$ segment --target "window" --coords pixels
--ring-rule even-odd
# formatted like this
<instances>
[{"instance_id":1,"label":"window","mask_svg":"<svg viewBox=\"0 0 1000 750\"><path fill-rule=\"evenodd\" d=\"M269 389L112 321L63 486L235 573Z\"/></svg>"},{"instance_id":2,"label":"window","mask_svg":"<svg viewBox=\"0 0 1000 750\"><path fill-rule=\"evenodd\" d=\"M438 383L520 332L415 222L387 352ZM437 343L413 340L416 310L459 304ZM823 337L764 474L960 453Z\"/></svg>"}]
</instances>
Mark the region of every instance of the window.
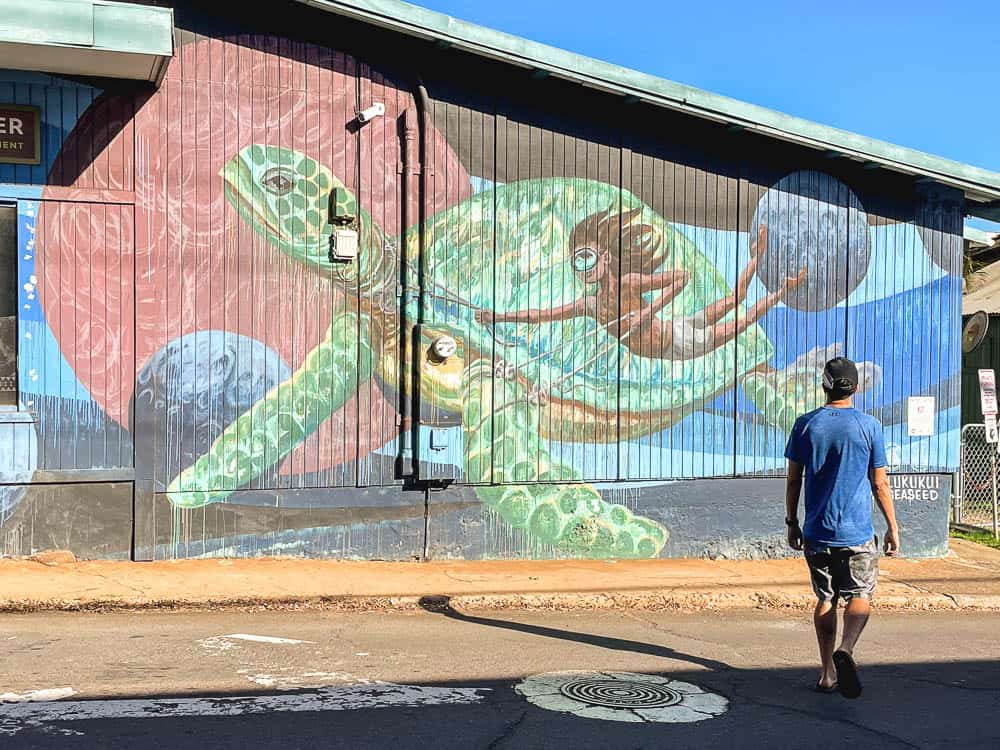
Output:
<instances>
[{"instance_id":1,"label":"window","mask_svg":"<svg viewBox=\"0 0 1000 750\"><path fill-rule=\"evenodd\" d=\"M0 205L0 408L18 408L17 355L18 329L18 262L17 209L15 205Z\"/></svg>"}]
</instances>

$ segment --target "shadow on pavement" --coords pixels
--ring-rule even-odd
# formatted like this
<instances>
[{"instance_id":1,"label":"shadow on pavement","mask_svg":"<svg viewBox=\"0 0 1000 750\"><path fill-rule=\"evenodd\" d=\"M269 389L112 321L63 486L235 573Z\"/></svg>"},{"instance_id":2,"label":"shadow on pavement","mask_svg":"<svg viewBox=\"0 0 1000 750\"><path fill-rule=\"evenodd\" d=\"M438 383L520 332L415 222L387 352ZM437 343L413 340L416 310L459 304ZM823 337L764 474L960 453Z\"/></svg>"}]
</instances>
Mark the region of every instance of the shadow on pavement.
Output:
<instances>
[{"instance_id":1,"label":"shadow on pavement","mask_svg":"<svg viewBox=\"0 0 1000 750\"><path fill-rule=\"evenodd\" d=\"M548 627L471 615L460 612L451 605L450 597L441 595L422 597L418 602L425 611L442 615L463 622L525 633L538 636L576 642L614 650L627 651L646 655L683 661L715 671L728 671L736 668L723 662L681 652L667 646Z\"/></svg>"},{"instance_id":2,"label":"shadow on pavement","mask_svg":"<svg viewBox=\"0 0 1000 750\"><path fill-rule=\"evenodd\" d=\"M882 748L952 748L993 750L1000 745L996 711L1000 701L1000 668L997 661L978 660L965 662L911 663L862 667L867 691L860 700L848 701L838 696L813 694L807 687L815 673L803 668L748 668L721 673L696 669L669 671L635 669L634 664L622 664L623 670L648 672L696 684L729 699L729 710L718 717L694 723L672 724L599 720L541 708L523 699L514 689L520 679L468 679L457 681L406 681L432 688L476 689L482 696L480 701L445 705L395 705L378 699L379 693L392 695L392 684L371 691L375 699L366 706L338 706L340 689L268 692L249 690L241 694L131 695L110 702L99 719L66 720L59 715L74 701L50 703L40 720L10 736L3 733L16 728L0 703L0 746L21 750L159 748L175 750L236 750L305 747L407 750L541 749L676 748L809 748L829 737L837 743ZM313 701L325 695L321 709L244 709L240 699L267 696ZM173 700L203 697L220 710L210 717L195 710L184 716L175 715ZM631 642L584 635L582 642L618 649ZM148 706L143 719L123 714L123 708L138 703ZM458 615L464 621L485 620ZM536 634L549 637L544 627Z\"/></svg>"}]
</instances>

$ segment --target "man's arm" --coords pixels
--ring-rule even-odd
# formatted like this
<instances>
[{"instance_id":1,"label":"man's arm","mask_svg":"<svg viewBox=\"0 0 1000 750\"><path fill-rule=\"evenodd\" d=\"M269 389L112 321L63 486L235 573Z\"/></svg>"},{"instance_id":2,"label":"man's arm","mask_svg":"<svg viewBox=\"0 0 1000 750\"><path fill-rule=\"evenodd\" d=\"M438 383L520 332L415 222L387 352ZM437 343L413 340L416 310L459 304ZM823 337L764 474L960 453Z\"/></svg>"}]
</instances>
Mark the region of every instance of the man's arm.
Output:
<instances>
[{"instance_id":1,"label":"man's arm","mask_svg":"<svg viewBox=\"0 0 1000 750\"><path fill-rule=\"evenodd\" d=\"M803 480L803 465L793 460L788 460L788 464L786 484L786 519L788 544L792 549L801 550L803 545L801 528L798 519L798 511Z\"/></svg>"},{"instance_id":2,"label":"man's arm","mask_svg":"<svg viewBox=\"0 0 1000 750\"><path fill-rule=\"evenodd\" d=\"M872 469L870 478L876 501L887 523L887 530L884 543L884 551L887 556L896 556L899 550L899 539L898 530L891 487L885 467Z\"/></svg>"},{"instance_id":3,"label":"man's arm","mask_svg":"<svg viewBox=\"0 0 1000 750\"><path fill-rule=\"evenodd\" d=\"M897 556L900 546L898 530L891 487L888 477L886 467L888 462L885 450L883 430L879 424L872 436L870 466L869 474L872 490L878 505L887 523L887 531L884 542L884 551L887 556Z\"/></svg>"}]
</instances>

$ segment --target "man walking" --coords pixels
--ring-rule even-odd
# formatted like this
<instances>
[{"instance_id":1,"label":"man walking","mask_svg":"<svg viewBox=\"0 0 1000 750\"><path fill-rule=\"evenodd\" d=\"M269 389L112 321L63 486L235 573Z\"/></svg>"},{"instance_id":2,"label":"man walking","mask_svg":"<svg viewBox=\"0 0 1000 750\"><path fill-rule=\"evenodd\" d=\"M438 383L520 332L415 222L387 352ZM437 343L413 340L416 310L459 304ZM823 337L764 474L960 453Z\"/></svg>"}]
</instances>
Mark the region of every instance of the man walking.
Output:
<instances>
[{"instance_id":1,"label":"man walking","mask_svg":"<svg viewBox=\"0 0 1000 750\"><path fill-rule=\"evenodd\" d=\"M815 690L828 693L838 689L847 698L857 698L862 689L853 655L854 648L868 620L871 600L877 582L879 549L872 522L872 492L889 526L883 543L886 556L895 556L899 549L898 530L887 472L882 427L876 419L853 408L852 398L859 384L856 364L840 356L824 366L823 385L828 404L797 419L789 438L785 454L789 464L786 491L786 520L788 544L795 550L804 550L818 602L813 616L823 669ZM845 599L843 634L840 647L835 650L837 631L837 600ZM805 524L799 526L798 511L803 478L805 482Z\"/></svg>"}]
</instances>

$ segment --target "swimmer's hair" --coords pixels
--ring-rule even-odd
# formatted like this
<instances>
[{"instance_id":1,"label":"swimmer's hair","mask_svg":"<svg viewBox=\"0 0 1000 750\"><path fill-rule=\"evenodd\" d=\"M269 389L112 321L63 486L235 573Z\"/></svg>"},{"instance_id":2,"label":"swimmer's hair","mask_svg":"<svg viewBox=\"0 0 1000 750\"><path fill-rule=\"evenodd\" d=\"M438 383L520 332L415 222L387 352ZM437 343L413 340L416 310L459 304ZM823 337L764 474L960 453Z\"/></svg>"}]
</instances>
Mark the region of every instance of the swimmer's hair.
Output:
<instances>
[{"instance_id":1,"label":"swimmer's hair","mask_svg":"<svg viewBox=\"0 0 1000 750\"><path fill-rule=\"evenodd\" d=\"M642 206L619 213L612 204L608 209L592 214L577 224L570 236L570 251L583 247L592 247L609 255L611 266L616 270L623 263L630 272L652 273L661 265L664 259L657 256L662 243L662 234L651 224L633 223L643 211Z\"/></svg>"}]
</instances>

